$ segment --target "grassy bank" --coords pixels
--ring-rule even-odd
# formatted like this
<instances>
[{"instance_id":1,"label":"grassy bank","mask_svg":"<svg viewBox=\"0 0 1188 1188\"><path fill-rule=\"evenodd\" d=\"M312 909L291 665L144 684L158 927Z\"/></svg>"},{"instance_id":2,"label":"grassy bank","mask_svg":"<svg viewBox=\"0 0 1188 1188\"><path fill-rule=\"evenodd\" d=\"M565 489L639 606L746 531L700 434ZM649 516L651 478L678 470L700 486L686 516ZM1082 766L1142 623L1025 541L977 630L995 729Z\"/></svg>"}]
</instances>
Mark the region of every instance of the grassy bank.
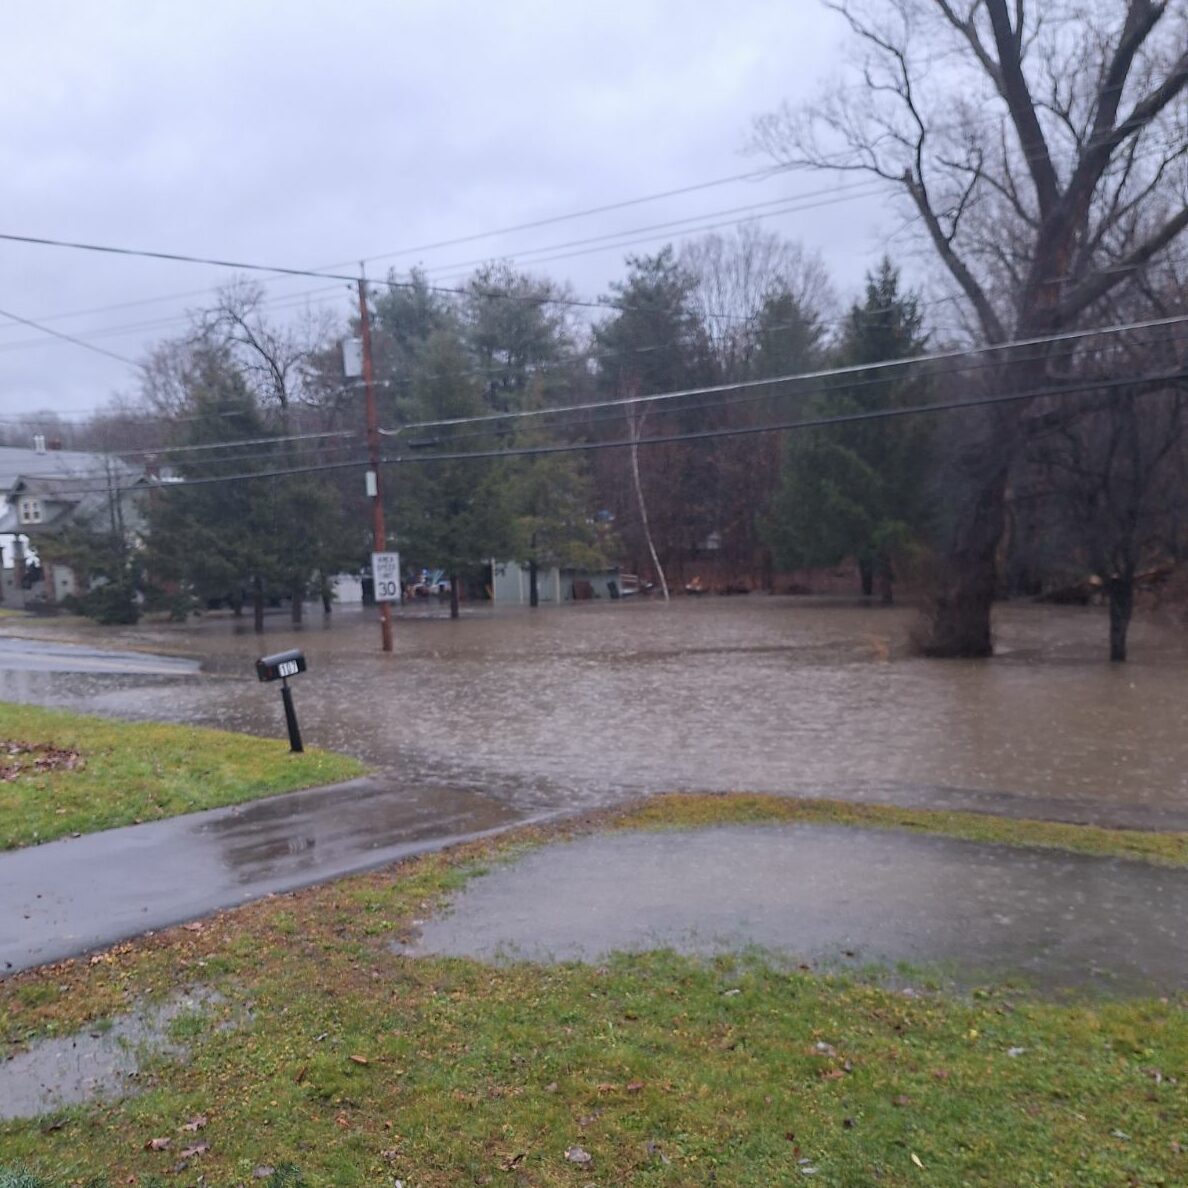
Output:
<instances>
[{"instance_id":1,"label":"grassy bank","mask_svg":"<svg viewBox=\"0 0 1188 1188\"><path fill-rule=\"evenodd\" d=\"M1175 1184L1188 1179L1188 1106L1177 1080L1188 1067L1188 1018L1182 1001L1046 1002L993 986L969 996L914 994L741 957L702 962L661 952L591 965L489 967L459 959L408 959L390 946L484 866L586 825L516 834L254 905L116 949L95 962L66 963L0 983L0 1035L12 1043L46 1031L67 1032L179 988L204 985L219 991L218 1004L186 1024L190 1056L152 1069L143 1096L36 1121L0 1124L0 1164L23 1164L63 1185L100 1175L122 1183L253 1183L255 1173L293 1163L307 1185L370 1185L401 1180L410 1188L477 1183L536 1185L771 1185L815 1181L830 1184ZM664 798L609 824L687 825L711 811L703 798ZM757 798L714 799L718 816L763 812Z\"/></svg>"},{"instance_id":2,"label":"grassy bank","mask_svg":"<svg viewBox=\"0 0 1188 1188\"><path fill-rule=\"evenodd\" d=\"M81 833L240 802L300 788L347 779L361 773L363 765L347 757L314 750L292 756L283 742L196 728L152 723L126 723L0 702L0 848L11 848Z\"/></svg>"},{"instance_id":3,"label":"grassy bank","mask_svg":"<svg viewBox=\"0 0 1188 1188\"><path fill-rule=\"evenodd\" d=\"M1096 856L1134 859L1170 866L1188 866L1188 833L1119 829L997 816L983 813L918 809L826 799L804 799L738 793L734 794L669 794L647 801L615 819L618 828L683 828L767 822L830 824L943 835L976 842L1057 849Z\"/></svg>"}]
</instances>

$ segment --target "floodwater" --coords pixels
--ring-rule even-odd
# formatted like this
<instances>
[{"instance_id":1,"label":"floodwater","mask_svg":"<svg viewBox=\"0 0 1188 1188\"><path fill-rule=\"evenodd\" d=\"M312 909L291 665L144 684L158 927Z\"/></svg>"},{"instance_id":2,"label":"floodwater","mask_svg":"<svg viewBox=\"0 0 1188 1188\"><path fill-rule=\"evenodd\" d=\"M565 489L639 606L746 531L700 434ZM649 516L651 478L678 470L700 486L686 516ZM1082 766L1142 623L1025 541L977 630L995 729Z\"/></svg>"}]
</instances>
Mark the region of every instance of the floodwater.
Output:
<instances>
[{"instance_id":1,"label":"floodwater","mask_svg":"<svg viewBox=\"0 0 1188 1188\"><path fill-rule=\"evenodd\" d=\"M616 951L638 952L666 947L705 956L757 947L791 961L845 967L912 965L938 966L958 985L970 986L986 980L1016 979L1042 991L1091 988L1111 992L1169 993L1188 987L1188 951L1182 942L1188 913L1188 871L1163 869L1141 863L833 826L765 825L588 836L535 851L470 882L447 911L424 923L418 939L400 950L408 955L443 954L492 960L599 961Z\"/></svg>"},{"instance_id":2,"label":"floodwater","mask_svg":"<svg viewBox=\"0 0 1188 1188\"><path fill-rule=\"evenodd\" d=\"M209 991L200 990L149 1006L143 1006L72 1035L34 1040L28 1047L15 1049L0 1064L0 1120L39 1116L96 1099L118 1098L135 1091L143 1057L147 1054L179 1057L185 1053L185 1045L170 1037L170 1025L184 1015L199 1013L219 1003L219 996Z\"/></svg>"},{"instance_id":3,"label":"floodwater","mask_svg":"<svg viewBox=\"0 0 1188 1188\"><path fill-rule=\"evenodd\" d=\"M491 796L521 814L595 807L643 793L673 789L815 794L1141 825L1188 827L1188 633L1149 620L1135 622L1131 664L1113 667L1104 661L1106 626L1103 610L1008 605L997 616L1000 656L989 662L934 662L911 657L906 646L914 611L755 595L673 602L638 601L529 609L469 609L454 623L437 611L397 617L394 654L382 655L375 613L340 607L327 627L318 612L298 631L277 615L260 638L246 624L215 616L195 626L152 626L121 630L71 629L81 643L198 656L202 675L36 671L0 667L0 698L56 704L129 718L161 718L284 737L279 691L254 678L254 657L297 645L307 652L310 670L292 683L306 743L350 752L376 765L395 784ZM46 639L69 637L47 625Z\"/></svg>"}]
</instances>

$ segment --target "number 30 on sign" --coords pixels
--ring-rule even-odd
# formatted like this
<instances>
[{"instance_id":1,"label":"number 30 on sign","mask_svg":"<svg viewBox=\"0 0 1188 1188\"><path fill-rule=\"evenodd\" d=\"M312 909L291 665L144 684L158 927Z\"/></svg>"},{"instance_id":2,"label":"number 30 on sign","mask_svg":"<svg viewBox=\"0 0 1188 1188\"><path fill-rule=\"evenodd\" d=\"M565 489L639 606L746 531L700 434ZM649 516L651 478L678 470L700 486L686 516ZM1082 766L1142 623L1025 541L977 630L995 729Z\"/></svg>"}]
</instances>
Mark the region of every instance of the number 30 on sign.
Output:
<instances>
[{"instance_id":1,"label":"number 30 on sign","mask_svg":"<svg viewBox=\"0 0 1188 1188\"><path fill-rule=\"evenodd\" d=\"M388 553L373 552L371 556L375 596L377 602L400 602L401 596L399 554L394 552Z\"/></svg>"}]
</instances>

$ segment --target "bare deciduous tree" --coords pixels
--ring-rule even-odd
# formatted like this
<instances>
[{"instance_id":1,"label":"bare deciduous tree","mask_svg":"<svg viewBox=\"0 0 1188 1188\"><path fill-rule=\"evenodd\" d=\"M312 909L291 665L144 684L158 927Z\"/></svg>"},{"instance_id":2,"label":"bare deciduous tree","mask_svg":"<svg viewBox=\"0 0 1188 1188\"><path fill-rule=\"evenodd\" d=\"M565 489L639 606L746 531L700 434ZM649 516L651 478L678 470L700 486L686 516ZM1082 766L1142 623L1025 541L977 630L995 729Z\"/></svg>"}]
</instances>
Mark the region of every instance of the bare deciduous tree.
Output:
<instances>
[{"instance_id":1,"label":"bare deciduous tree","mask_svg":"<svg viewBox=\"0 0 1188 1188\"><path fill-rule=\"evenodd\" d=\"M1108 294L1141 281L1145 267L1162 256L1188 226L1188 120L1181 100L1188 85L1188 6L1181 0L1044 0L830 0L863 50L850 79L807 108L781 110L756 122L756 143L782 163L873 174L900 191L923 238L973 317L981 340L992 343L1044 337L1092 322ZM987 655L991 652L990 614L1010 467L1026 443L1026 402L981 418L985 433L964 458L966 499L952 526L947 576L937 594L929 648L936 655ZM1001 392L1033 390L1052 378L1053 360L1042 351L1006 352L989 382Z\"/></svg>"}]
</instances>

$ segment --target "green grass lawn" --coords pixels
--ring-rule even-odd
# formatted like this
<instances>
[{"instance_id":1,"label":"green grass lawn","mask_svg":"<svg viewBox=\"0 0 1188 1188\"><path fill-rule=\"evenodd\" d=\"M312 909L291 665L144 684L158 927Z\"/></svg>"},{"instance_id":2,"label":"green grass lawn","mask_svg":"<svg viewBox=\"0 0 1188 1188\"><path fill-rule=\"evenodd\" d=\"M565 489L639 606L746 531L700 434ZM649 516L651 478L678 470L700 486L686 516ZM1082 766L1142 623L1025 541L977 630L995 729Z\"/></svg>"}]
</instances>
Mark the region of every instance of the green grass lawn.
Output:
<instances>
[{"instance_id":1,"label":"green grass lawn","mask_svg":"<svg viewBox=\"0 0 1188 1188\"><path fill-rule=\"evenodd\" d=\"M489 967L470 960L398 957L389 946L470 878L543 842L588 828L682 825L764 817L764 798L671 797L622 814L548 830L531 829L253 905L114 949L97 960L62 964L0 982L0 1048L49 1031L67 1034L148 998L202 985L218 992L217 1004L186 1024L190 1055L152 1065L141 1096L34 1121L0 1124L0 1165L25 1165L57 1188L103 1176L109 1184L249 1184L266 1167L308 1186L576 1185L1065 1185L1170 1185L1188 1182L1188 1016L1183 999L1044 1001L1018 989L988 986L969 995L923 990L911 997L887 985L782 968L756 955L698 961L663 952L587 965ZM783 802L770 802L765 820L783 819Z\"/></svg>"},{"instance_id":2,"label":"green grass lawn","mask_svg":"<svg viewBox=\"0 0 1188 1188\"><path fill-rule=\"evenodd\" d=\"M300 788L344 780L362 773L364 766L349 757L313 750L293 756L284 742L190 727L149 723L126 723L0 702L0 848L13 848L66 836L240 802Z\"/></svg>"}]
</instances>

